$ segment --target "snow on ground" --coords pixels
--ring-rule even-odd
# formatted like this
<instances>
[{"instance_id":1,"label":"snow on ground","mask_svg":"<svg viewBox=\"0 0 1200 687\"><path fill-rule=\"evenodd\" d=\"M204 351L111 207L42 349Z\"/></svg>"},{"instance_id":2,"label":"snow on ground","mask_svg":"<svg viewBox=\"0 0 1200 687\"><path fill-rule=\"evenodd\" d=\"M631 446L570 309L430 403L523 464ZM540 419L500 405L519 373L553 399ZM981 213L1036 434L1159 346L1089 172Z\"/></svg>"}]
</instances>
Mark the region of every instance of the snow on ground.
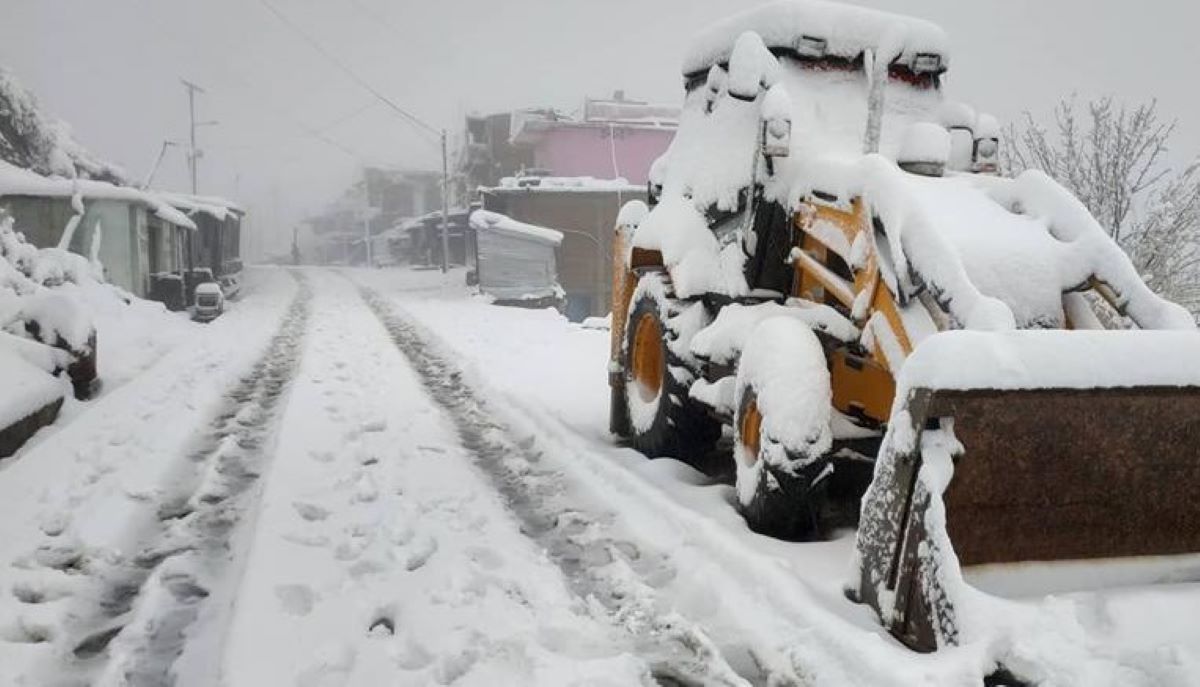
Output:
<instances>
[{"instance_id":1,"label":"snow on ground","mask_svg":"<svg viewBox=\"0 0 1200 687\"><path fill-rule=\"evenodd\" d=\"M491 410L514 431L528 433L563 477L577 508L604 522L610 536L625 537L648 551L655 550L675 573L670 583L656 585L657 602L699 622L733 665L753 682L796 678L821 684L978 684L999 660L1049 684L1200 684L1196 667L1200 643L1188 620L1200 609L1196 584L1124 588L1062 594L997 607L997 631L984 641L941 652L935 657L913 654L886 635L870 611L843 598L842 586L848 578L852 538L799 546L751 534L733 508L733 491L672 460L648 461L632 451L613 447L605 425L607 332L579 328L552 312L502 309L468 296L453 273L358 273L354 278L370 282L423 325L465 372L464 377L492 402ZM1177 610L1154 622L1152 616L1173 603Z\"/></svg>"},{"instance_id":2,"label":"snow on ground","mask_svg":"<svg viewBox=\"0 0 1200 687\"><path fill-rule=\"evenodd\" d=\"M854 538L798 545L751 534L735 510L733 489L673 460L651 460L613 444L606 427L608 332L571 324L555 312L496 307L462 287L463 273L303 269L254 271L245 299L210 326L188 328L188 336L118 384L0 466L0 684L359 685L391 684L534 685L716 684L977 685L998 659L1045 684L1199 684L1196 584L1073 593L1000 604L996 633L984 641L926 656L912 653L887 636L868 608L844 599ZM1014 582L1002 576L985 581L995 590Z\"/></svg>"},{"instance_id":3,"label":"snow on ground","mask_svg":"<svg viewBox=\"0 0 1200 687\"><path fill-rule=\"evenodd\" d=\"M233 383L265 345L294 289L292 279L279 271L261 275L246 302L209 327L198 329L189 344L159 358L139 375L85 405L0 464L0 502L4 515L0 520L0 684L53 684L89 667L71 665L70 654L105 621L105 606L120 605L119 580L127 574L145 534L158 526L160 507L171 498L181 466L187 466L189 453L196 448L193 429L206 423L226 388Z\"/></svg>"},{"instance_id":4,"label":"snow on ground","mask_svg":"<svg viewBox=\"0 0 1200 687\"><path fill-rule=\"evenodd\" d=\"M616 631L593 619L530 539L460 446L453 429L427 395L401 353L347 279L328 273L314 278L316 319L282 425L282 438L262 496L262 504L222 661L223 685L530 684L638 685L642 667L627 651ZM214 683L200 677L208 656L184 657L181 685Z\"/></svg>"}]
</instances>

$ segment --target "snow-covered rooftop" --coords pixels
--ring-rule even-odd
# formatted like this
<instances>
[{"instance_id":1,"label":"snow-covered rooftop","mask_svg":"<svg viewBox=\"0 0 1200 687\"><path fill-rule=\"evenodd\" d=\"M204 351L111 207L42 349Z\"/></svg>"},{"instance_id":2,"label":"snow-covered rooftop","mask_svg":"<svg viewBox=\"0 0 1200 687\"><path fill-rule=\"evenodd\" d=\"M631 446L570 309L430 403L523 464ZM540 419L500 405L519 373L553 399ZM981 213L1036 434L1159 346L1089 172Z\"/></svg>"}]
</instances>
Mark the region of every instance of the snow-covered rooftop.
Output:
<instances>
[{"instance_id":1,"label":"snow-covered rooftop","mask_svg":"<svg viewBox=\"0 0 1200 687\"><path fill-rule=\"evenodd\" d=\"M949 63L948 38L942 29L929 21L825 0L782 0L751 9L723 20L696 36L685 54L683 73L687 75L705 72L712 65L728 62L737 38L745 31L753 31L762 37L764 44L772 50L793 51L803 55L854 59L868 49L907 64L918 54L939 55L943 66ZM824 41L822 55L811 55L820 41Z\"/></svg>"},{"instance_id":2,"label":"snow-covered rooftop","mask_svg":"<svg viewBox=\"0 0 1200 687\"><path fill-rule=\"evenodd\" d=\"M563 234L557 230L525 223L513 219L502 214L484 210L477 210L470 215L470 226L478 231L488 231L540 242L556 246L560 245L563 239Z\"/></svg>"},{"instance_id":3,"label":"snow-covered rooftop","mask_svg":"<svg viewBox=\"0 0 1200 687\"><path fill-rule=\"evenodd\" d=\"M245 215L245 210L240 205L219 197L194 195L181 193L155 191L154 193L172 206L190 215L199 212L206 214L220 221L224 221L229 214Z\"/></svg>"},{"instance_id":4,"label":"snow-covered rooftop","mask_svg":"<svg viewBox=\"0 0 1200 687\"><path fill-rule=\"evenodd\" d=\"M607 179L600 179L592 177L516 176L518 177L505 177L500 180L499 186L480 190L487 192L500 191L531 191L612 192L616 191L627 192L640 192L645 190L641 187L631 184L625 178Z\"/></svg>"},{"instance_id":5,"label":"snow-covered rooftop","mask_svg":"<svg viewBox=\"0 0 1200 687\"><path fill-rule=\"evenodd\" d=\"M197 228L191 219L174 207L159 194L125 186L120 186L101 181L43 176L0 160L0 196L36 196L62 198L70 198L79 193L83 199L118 200L139 203L151 209L157 216L165 221L191 229Z\"/></svg>"}]
</instances>

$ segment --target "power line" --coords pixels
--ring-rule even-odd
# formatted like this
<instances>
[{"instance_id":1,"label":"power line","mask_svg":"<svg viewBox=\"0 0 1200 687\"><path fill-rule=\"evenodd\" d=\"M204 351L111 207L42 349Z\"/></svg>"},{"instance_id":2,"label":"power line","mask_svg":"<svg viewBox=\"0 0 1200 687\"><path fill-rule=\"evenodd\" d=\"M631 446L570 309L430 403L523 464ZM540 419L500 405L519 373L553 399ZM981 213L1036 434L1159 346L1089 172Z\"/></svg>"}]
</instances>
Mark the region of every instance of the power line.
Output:
<instances>
[{"instance_id":1,"label":"power line","mask_svg":"<svg viewBox=\"0 0 1200 687\"><path fill-rule=\"evenodd\" d=\"M267 0L259 0L280 22L304 40L313 48L344 74L419 130L430 133L436 136L441 136L442 132L401 107L385 95L378 91L373 86L326 49L313 37L296 24Z\"/></svg>"}]
</instances>

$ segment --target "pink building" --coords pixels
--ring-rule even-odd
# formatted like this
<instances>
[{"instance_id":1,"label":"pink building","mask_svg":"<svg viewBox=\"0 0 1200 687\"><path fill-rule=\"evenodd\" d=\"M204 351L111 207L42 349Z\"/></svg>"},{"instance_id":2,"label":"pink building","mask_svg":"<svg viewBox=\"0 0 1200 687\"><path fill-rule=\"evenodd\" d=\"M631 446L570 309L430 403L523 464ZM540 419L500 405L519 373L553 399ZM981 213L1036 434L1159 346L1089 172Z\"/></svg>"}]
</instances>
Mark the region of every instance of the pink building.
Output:
<instances>
[{"instance_id":1,"label":"pink building","mask_svg":"<svg viewBox=\"0 0 1200 687\"><path fill-rule=\"evenodd\" d=\"M631 184L642 186L647 182L650 166L668 147L677 127L679 112L677 107L626 100L619 90L612 100L586 100L582 119L569 118L547 111L513 112L511 126L511 144L531 150L534 166L558 177L592 177L600 179L624 178Z\"/></svg>"}]
</instances>

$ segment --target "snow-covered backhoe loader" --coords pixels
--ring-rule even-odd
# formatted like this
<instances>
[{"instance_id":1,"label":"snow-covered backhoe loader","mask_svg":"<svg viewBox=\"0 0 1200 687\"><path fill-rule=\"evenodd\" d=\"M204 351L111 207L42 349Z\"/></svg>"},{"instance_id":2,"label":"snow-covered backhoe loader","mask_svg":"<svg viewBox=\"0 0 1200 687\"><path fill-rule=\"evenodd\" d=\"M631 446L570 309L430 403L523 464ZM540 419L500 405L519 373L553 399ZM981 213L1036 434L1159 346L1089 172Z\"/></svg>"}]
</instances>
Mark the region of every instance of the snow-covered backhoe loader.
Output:
<instances>
[{"instance_id":1,"label":"snow-covered backhoe loader","mask_svg":"<svg viewBox=\"0 0 1200 687\"><path fill-rule=\"evenodd\" d=\"M952 645L973 629L963 565L1200 553L1200 335L1188 311L1155 295L1083 205L1044 173L1029 170L1009 179L996 176L999 140L995 119L943 98L941 84L949 62L944 33L930 23L850 6L795 0L762 6L728 20L698 37L684 62L686 97L677 137L650 173L650 207L635 201L622 209L614 246L610 427L646 454L698 462L731 427L738 501L753 530L793 539L817 539L844 525L858 526L852 597L871 605L896 638L918 651Z\"/></svg>"}]
</instances>

